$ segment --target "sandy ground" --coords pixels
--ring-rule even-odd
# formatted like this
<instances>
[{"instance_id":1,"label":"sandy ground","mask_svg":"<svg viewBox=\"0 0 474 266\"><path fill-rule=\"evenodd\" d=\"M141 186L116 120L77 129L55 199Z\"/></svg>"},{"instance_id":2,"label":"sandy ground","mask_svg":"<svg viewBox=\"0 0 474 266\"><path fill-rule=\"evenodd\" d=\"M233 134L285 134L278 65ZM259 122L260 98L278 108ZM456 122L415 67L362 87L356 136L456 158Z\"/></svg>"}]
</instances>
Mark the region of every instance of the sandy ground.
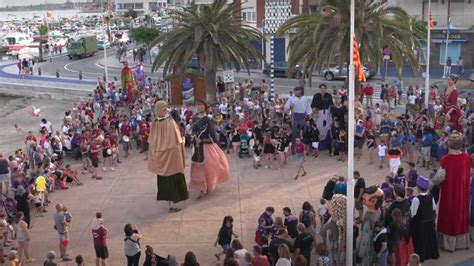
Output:
<instances>
[{"instance_id":1,"label":"sandy ground","mask_svg":"<svg viewBox=\"0 0 474 266\"><path fill-rule=\"evenodd\" d=\"M53 123L54 130L59 130L64 113L68 108L72 108L72 101L56 101L34 98L12 97L0 96L0 137L0 151L9 154L19 147L23 148L23 139L26 133L30 130L34 132L38 132L41 118L45 118ZM28 109L33 105L41 109L41 115L38 117L28 114ZM22 132L18 132L15 128L15 124L22 128Z\"/></svg>"}]
</instances>

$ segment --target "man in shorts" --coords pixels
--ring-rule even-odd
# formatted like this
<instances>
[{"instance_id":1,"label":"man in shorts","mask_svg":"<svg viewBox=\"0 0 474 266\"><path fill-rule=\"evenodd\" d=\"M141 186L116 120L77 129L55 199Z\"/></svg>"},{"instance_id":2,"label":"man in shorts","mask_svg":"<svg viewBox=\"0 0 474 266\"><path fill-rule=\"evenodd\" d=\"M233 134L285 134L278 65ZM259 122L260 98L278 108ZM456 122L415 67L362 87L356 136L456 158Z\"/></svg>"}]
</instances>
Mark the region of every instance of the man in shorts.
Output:
<instances>
[{"instance_id":1,"label":"man in shorts","mask_svg":"<svg viewBox=\"0 0 474 266\"><path fill-rule=\"evenodd\" d=\"M59 235L59 240L60 258L65 261L71 261L67 254L67 249L69 242L69 234L68 230L69 226L68 222L66 220L66 216L64 212L64 208L62 204L58 203L56 206L56 213L54 216L54 227L58 233Z\"/></svg>"},{"instance_id":2,"label":"man in shorts","mask_svg":"<svg viewBox=\"0 0 474 266\"><path fill-rule=\"evenodd\" d=\"M93 168L92 166L91 170L92 174L92 178L99 180L103 178L99 176L98 177L97 170L99 166L99 153L101 150L101 146L100 139L98 138L95 140L91 141L90 148L90 157Z\"/></svg>"},{"instance_id":3,"label":"man in shorts","mask_svg":"<svg viewBox=\"0 0 474 266\"><path fill-rule=\"evenodd\" d=\"M96 265L100 265L105 266L106 264L106 260L108 257L108 250L106 242L107 232L108 232L104 224L103 216L101 212L97 212L94 219L93 218L91 229L92 227L92 232L94 244L94 247L96 255Z\"/></svg>"}]
</instances>

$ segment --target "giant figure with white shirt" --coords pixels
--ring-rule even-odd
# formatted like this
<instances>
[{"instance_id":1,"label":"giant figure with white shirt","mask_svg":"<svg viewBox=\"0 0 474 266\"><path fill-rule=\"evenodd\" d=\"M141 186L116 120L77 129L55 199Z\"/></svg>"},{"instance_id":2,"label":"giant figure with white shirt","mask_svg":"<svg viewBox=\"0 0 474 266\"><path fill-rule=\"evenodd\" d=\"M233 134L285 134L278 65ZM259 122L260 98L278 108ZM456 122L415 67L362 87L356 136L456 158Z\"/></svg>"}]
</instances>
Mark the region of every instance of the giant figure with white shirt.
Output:
<instances>
[{"instance_id":1,"label":"giant figure with white shirt","mask_svg":"<svg viewBox=\"0 0 474 266\"><path fill-rule=\"evenodd\" d=\"M310 103L306 96L303 95L303 87L294 87L294 94L291 96L289 98L285 105L285 111L291 111L292 121L293 121L292 126L292 152L294 149L294 141L296 137L300 137L300 131L305 124L306 117L310 116L312 112L311 104Z\"/></svg>"}]
</instances>

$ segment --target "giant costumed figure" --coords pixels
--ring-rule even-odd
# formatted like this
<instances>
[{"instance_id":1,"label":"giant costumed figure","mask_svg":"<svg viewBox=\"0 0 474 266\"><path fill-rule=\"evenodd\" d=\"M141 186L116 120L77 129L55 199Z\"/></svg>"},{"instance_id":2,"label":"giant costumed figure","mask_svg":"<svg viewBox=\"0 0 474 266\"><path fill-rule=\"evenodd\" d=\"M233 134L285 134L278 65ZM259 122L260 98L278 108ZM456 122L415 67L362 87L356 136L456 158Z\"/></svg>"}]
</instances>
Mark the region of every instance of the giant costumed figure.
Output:
<instances>
[{"instance_id":1,"label":"giant costumed figure","mask_svg":"<svg viewBox=\"0 0 474 266\"><path fill-rule=\"evenodd\" d=\"M215 127L215 122L207 114L208 107L207 103L201 100L195 100L198 113L196 117L193 118L192 131L194 152L191 161L191 178L190 187L191 189L200 191L199 200L217 187L217 185L227 182L230 178L228 161L224 153L217 144L217 139Z\"/></svg>"},{"instance_id":2,"label":"giant costumed figure","mask_svg":"<svg viewBox=\"0 0 474 266\"><path fill-rule=\"evenodd\" d=\"M458 75L450 74L447 79L447 87L444 93L444 99L443 97L442 107L438 113L436 117L444 116L444 127L449 126L450 128L462 133L463 131L463 127L460 120L462 116L462 112L458 104L458 97L459 93L456 87L456 83L458 79Z\"/></svg>"},{"instance_id":3,"label":"giant costumed figure","mask_svg":"<svg viewBox=\"0 0 474 266\"><path fill-rule=\"evenodd\" d=\"M137 67L134 72L134 78L137 86L139 90L143 91L145 89L146 79L145 70L144 72L143 67L141 63L137 63Z\"/></svg>"},{"instance_id":4,"label":"giant costumed figure","mask_svg":"<svg viewBox=\"0 0 474 266\"><path fill-rule=\"evenodd\" d=\"M330 136L330 131L332 123L332 118L330 108L334 105L332 95L327 92L327 84L322 84L319 86L320 92L314 94L311 106L317 113L316 123L320 134L319 139L320 137L319 149L325 149L331 145ZM345 121L338 121L341 128L345 128Z\"/></svg>"},{"instance_id":5,"label":"giant costumed figure","mask_svg":"<svg viewBox=\"0 0 474 266\"><path fill-rule=\"evenodd\" d=\"M181 210L179 207L172 205L188 199L188 193L187 186L184 174L185 163L184 140L182 137L178 126L168 113L167 109L168 105L165 101L157 101L155 108L155 120L151 126L151 131L149 136L148 167L149 171L157 175L157 200L164 200L170 202L169 212L177 212Z\"/></svg>"},{"instance_id":6,"label":"giant costumed figure","mask_svg":"<svg viewBox=\"0 0 474 266\"><path fill-rule=\"evenodd\" d=\"M132 69L129 67L128 60L124 60L120 62L124 65L121 71L121 82L122 90L126 91L127 93L127 101L129 105L133 100L133 93L136 89L136 85L134 80L133 73Z\"/></svg>"},{"instance_id":7,"label":"giant costumed figure","mask_svg":"<svg viewBox=\"0 0 474 266\"><path fill-rule=\"evenodd\" d=\"M453 252L456 249L467 249L470 247L469 232L469 218L471 194L471 170L472 160L469 154L461 151L463 144L463 135L455 131L448 136L448 154L443 157L440 162L440 168L432 182L436 184L440 184L441 191L440 195L437 228L439 236L442 249Z\"/></svg>"}]
</instances>

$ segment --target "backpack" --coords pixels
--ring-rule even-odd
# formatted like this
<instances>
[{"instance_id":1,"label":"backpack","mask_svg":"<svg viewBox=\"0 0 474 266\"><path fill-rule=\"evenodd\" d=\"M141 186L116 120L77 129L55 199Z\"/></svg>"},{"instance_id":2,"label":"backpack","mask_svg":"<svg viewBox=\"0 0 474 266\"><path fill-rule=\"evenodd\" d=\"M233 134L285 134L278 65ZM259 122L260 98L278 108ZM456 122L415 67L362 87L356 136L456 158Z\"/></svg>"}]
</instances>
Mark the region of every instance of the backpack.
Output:
<instances>
[{"instance_id":1,"label":"backpack","mask_svg":"<svg viewBox=\"0 0 474 266\"><path fill-rule=\"evenodd\" d=\"M301 222L304 224L306 228L310 227L311 223L311 220L310 215L308 211L303 211L302 220Z\"/></svg>"},{"instance_id":2,"label":"backpack","mask_svg":"<svg viewBox=\"0 0 474 266\"><path fill-rule=\"evenodd\" d=\"M411 234L410 224L411 220L411 213L409 208L407 212L402 217L402 221L400 225L399 226L401 238L403 240L407 243L409 241Z\"/></svg>"}]
</instances>

